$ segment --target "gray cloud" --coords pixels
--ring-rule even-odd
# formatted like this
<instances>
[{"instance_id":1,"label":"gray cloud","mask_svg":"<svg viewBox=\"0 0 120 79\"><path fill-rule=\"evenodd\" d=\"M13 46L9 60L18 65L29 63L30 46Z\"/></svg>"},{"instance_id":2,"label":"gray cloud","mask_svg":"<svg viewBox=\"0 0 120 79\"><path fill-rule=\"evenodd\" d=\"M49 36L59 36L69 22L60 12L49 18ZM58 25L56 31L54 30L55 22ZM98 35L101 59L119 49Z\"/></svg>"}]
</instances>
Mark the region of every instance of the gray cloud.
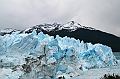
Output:
<instances>
[{"instance_id":1,"label":"gray cloud","mask_svg":"<svg viewBox=\"0 0 120 79\"><path fill-rule=\"evenodd\" d=\"M0 3L0 29L6 28L10 28L23 29L42 23L52 23L56 22L61 23L66 23L69 21L73 20L86 26L90 26L95 28L98 29L120 36L120 4L120 0L9 0L1 0Z\"/></svg>"}]
</instances>

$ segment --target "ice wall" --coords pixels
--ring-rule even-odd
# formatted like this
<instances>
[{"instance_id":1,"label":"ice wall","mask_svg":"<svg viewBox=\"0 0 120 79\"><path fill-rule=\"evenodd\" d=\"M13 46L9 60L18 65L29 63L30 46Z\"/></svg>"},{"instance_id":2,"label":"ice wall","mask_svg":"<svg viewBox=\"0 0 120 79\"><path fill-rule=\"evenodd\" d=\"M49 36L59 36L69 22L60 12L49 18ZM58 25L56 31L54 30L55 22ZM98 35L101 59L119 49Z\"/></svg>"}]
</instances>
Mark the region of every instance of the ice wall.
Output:
<instances>
[{"instance_id":1,"label":"ice wall","mask_svg":"<svg viewBox=\"0 0 120 79\"><path fill-rule=\"evenodd\" d=\"M4 79L13 79L17 78L24 79L33 79L48 78L48 79L57 77L57 75L59 75L62 73L77 74L75 75L80 74L76 71L80 70L87 71L88 69L95 68L99 68L106 67L110 66L117 65L117 61L115 57L112 52L111 48L107 46L99 44L92 45L91 43L85 43L82 41L67 37L67 36L62 38L57 35L55 38L52 36L47 35L42 32L41 32L37 35L36 31L34 31L30 34L28 34L22 33L24 34L19 34L15 32L10 35L8 34L4 36L0 36L0 67L3 72L6 70L10 71L9 72L4 74L5 76L1 76L0 74L0 78L3 79L3 77L5 77Z\"/></svg>"}]
</instances>

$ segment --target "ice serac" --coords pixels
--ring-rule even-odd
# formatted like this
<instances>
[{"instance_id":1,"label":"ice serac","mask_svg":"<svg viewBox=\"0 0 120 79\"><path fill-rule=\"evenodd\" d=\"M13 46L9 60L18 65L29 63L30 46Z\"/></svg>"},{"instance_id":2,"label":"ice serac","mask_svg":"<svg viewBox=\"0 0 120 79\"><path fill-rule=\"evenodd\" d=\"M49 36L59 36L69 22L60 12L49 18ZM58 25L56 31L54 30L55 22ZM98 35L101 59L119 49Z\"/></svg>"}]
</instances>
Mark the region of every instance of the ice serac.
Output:
<instances>
[{"instance_id":1,"label":"ice serac","mask_svg":"<svg viewBox=\"0 0 120 79\"><path fill-rule=\"evenodd\" d=\"M110 66L117 65L117 61L115 57L112 52L111 48L107 46L100 44L96 44L94 45L90 43L85 43L82 41L67 37L68 36L61 38L58 34L55 38L46 34L43 34L43 32L41 32L37 34L36 31L31 32L33 33L27 34L23 33L19 34L16 32L12 33L11 35L9 34L3 35L5 36L0 36L0 70L2 71L0 75L0 78L3 79L13 79L19 78L20 79L37 79L46 78L48 79L53 78L53 79L64 73L69 74L73 75L71 76L79 75L79 71L81 70L86 71L89 69L94 68L101 68Z\"/></svg>"}]
</instances>

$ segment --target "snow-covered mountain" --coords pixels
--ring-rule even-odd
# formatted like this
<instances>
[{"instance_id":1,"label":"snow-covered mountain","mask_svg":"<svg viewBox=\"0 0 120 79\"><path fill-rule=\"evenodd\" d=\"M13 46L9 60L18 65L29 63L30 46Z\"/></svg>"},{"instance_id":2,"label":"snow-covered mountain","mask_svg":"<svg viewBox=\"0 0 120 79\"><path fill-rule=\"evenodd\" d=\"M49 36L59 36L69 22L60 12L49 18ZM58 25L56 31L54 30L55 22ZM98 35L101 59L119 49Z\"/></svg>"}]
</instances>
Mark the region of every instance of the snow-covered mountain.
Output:
<instances>
[{"instance_id":1,"label":"snow-covered mountain","mask_svg":"<svg viewBox=\"0 0 120 79\"><path fill-rule=\"evenodd\" d=\"M43 24L40 24L29 28L24 31L27 33L29 33L33 31L33 30L37 30L35 31L39 32L43 30L48 32L53 31L59 31L65 29L69 31L70 32L72 32L80 28L91 30L97 30L91 27L89 27L81 26L80 24L73 21L71 21L65 24L59 24L55 23L51 24L45 24L47 23Z\"/></svg>"},{"instance_id":2,"label":"snow-covered mountain","mask_svg":"<svg viewBox=\"0 0 120 79\"><path fill-rule=\"evenodd\" d=\"M13 32L23 32L30 33L34 30L36 30L38 33L44 30L45 31L49 32L52 31L59 31L65 29L69 31L70 32L72 32L80 28L91 30L97 30L91 27L81 26L80 24L73 21L71 21L65 24L59 24L55 22L56 23L50 24L46 24L48 23L42 24L40 24L26 29L21 31L16 29L8 28L7 28L0 30L0 35L2 35L2 36L6 34L11 34Z\"/></svg>"},{"instance_id":3,"label":"snow-covered mountain","mask_svg":"<svg viewBox=\"0 0 120 79\"><path fill-rule=\"evenodd\" d=\"M1 72L0 75L0 79L58 79L59 76L64 75L68 75L64 78L68 79L72 79L77 76L81 75L80 71L88 71L89 69L102 68L118 65L118 62L112 51L110 47L101 44L97 44L85 43L82 41L78 39L78 40L74 38L64 37L63 38L58 35L56 37L52 36L47 35L49 34L45 34L42 32L40 32L37 34L36 30L33 30L32 33L26 34L28 33L22 32L24 33L15 32L11 34L7 34L3 36L0 36L0 68Z\"/></svg>"},{"instance_id":4,"label":"snow-covered mountain","mask_svg":"<svg viewBox=\"0 0 120 79\"><path fill-rule=\"evenodd\" d=\"M23 32L28 33L32 33L33 30L36 30L37 32L38 33L42 31L48 31L46 32L55 31L53 32L63 30L65 29L69 31L70 32L72 32L80 28L91 30L97 30L91 27L81 26L80 24L73 21L71 21L65 24L59 24L55 22L56 23L50 24L46 24L48 23L42 24L41 24L28 28L24 30L20 30L22 31L16 29L8 28L7 28L0 30L0 35L2 35L2 36L6 34L12 34L13 32L17 32L22 33Z\"/></svg>"},{"instance_id":5,"label":"snow-covered mountain","mask_svg":"<svg viewBox=\"0 0 120 79\"><path fill-rule=\"evenodd\" d=\"M2 36L6 34L12 34L14 32L20 32L20 30L10 28L6 28L1 30L0 31L0 35L2 35Z\"/></svg>"}]
</instances>

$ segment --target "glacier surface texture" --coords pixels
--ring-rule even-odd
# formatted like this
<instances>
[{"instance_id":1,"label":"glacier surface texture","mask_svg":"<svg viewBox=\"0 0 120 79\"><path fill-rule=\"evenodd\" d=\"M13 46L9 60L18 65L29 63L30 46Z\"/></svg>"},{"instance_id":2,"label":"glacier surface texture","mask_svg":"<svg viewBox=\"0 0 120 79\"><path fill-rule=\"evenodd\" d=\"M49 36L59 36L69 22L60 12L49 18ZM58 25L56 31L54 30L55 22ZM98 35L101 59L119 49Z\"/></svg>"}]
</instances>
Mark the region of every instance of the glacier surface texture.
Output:
<instances>
[{"instance_id":1,"label":"glacier surface texture","mask_svg":"<svg viewBox=\"0 0 120 79\"><path fill-rule=\"evenodd\" d=\"M33 31L33 32L29 34L24 34L26 33L19 34L16 32L15 32L11 34L7 34L3 36L0 36L0 74L0 79L43 79L41 78L48 79L52 79L58 78L58 76L64 73L70 74L74 76L77 75L79 75L79 70L87 71L88 70L92 68L101 68L110 66L117 65L117 61L115 57L112 52L111 48L107 46L101 44L97 44L85 43L82 41L67 37L67 36L62 38L57 35L56 37L50 36L41 32L37 34L36 31Z\"/></svg>"}]
</instances>

